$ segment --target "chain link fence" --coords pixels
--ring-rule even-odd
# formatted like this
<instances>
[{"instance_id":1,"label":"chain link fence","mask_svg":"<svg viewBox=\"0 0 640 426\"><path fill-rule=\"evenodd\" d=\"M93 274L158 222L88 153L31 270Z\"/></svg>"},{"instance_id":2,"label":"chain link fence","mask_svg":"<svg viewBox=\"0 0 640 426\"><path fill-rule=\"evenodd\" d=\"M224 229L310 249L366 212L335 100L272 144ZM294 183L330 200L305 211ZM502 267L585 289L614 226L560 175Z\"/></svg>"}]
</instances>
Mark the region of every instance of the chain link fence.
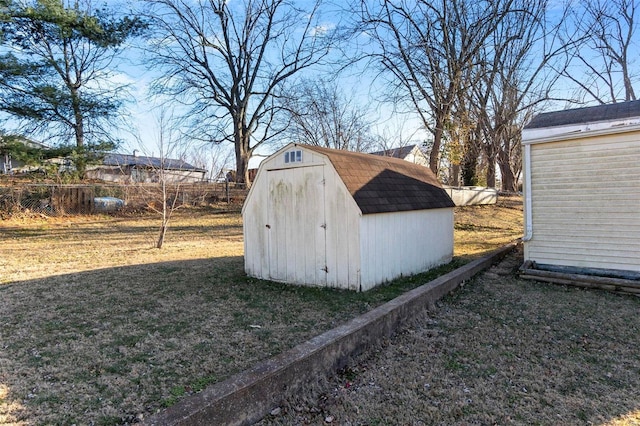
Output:
<instances>
[{"instance_id":1,"label":"chain link fence","mask_svg":"<svg viewBox=\"0 0 640 426\"><path fill-rule=\"evenodd\" d=\"M166 185L164 193L161 184L130 184L126 185L96 184L69 185L63 184L10 184L0 185L0 214L5 215L24 213L32 213L56 216L84 214L141 212L162 210L162 202L177 206L199 206L222 203L242 205L248 191L242 185L230 183L196 183L194 184Z\"/></svg>"}]
</instances>

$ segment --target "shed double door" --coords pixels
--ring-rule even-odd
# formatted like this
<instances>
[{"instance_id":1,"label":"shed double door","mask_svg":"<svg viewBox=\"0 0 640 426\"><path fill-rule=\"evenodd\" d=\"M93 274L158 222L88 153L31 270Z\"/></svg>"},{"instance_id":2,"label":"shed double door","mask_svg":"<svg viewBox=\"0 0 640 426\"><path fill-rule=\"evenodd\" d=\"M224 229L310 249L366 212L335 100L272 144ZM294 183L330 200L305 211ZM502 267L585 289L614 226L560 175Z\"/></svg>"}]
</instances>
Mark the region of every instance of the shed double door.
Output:
<instances>
[{"instance_id":1,"label":"shed double door","mask_svg":"<svg viewBox=\"0 0 640 426\"><path fill-rule=\"evenodd\" d=\"M270 279L276 281L308 285L326 285L327 278L326 257L325 189L324 180L324 166L308 166L268 171L268 182L269 188L267 221L268 247L267 253Z\"/></svg>"}]
</instances>

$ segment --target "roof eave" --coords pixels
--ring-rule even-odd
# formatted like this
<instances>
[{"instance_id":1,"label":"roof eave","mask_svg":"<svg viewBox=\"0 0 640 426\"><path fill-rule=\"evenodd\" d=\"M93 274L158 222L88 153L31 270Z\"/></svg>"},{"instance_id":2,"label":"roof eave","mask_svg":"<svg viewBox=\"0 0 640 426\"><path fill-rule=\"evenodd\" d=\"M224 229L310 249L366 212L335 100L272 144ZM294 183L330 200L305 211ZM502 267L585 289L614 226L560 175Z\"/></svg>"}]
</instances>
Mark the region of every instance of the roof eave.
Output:
<instances>
[{"instance_id":1,"label":"roof eave","mask_svg":"<svg viewBox=\"0 0 640 426\"><path fill-rule=\"evenodd\" d=\"M522 144L525 145L570 140L607 135L618 134L637 131L640 131L640 116L622 120L621 119L598 122L565 125L561 126L523 129L522 134Z\"/></svg>"}]
</instances>

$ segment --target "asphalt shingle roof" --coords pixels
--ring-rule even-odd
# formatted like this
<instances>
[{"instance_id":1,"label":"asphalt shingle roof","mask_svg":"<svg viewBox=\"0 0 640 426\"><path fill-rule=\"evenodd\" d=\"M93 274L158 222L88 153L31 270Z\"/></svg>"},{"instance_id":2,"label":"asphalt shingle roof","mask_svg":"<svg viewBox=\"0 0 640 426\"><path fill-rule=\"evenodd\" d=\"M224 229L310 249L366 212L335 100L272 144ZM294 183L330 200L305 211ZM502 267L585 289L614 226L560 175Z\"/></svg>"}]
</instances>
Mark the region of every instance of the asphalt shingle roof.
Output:
<instances>
[{"instance_id":1,"label":"asphalt shingle roof","mask_svg":"<svg viewBox=\"0 0 640 426\"><path fill-rule=\"evenodd\" d=\"M194 166L184 161L177 159L164 159L164 165L161 158L134 155L118 154L106 154L103 160L103 164L109 166L135 166L159 169L163 166L167 170L177 170L200 171L205 171L202 169Z\"/></svg>"},{"instance_id":2,"label":"asphalt shingle roof","mask_svg":"<svg viewBox=\"0 0 640 426\"><path fill-rule=\"evenodd\" d=\"M306 145L301 146L327 156L356 202L363 214L443 208L454 207L454 203L438 181L435 175L429 168L411 163L400 159Z\"/></svg>"},{"instance_id":3,"label":"asphalt shingle roof","mask_svg":"<svg viewBox=\"0 0 640 426\"><path fill-rule=\"evenodd\" d=\"M542 128L574 124L582 124L592 122L603 121L636 117L640 117L640 100L633 101L573 109L543 113L536 116L523 128L530 129Z\"/></svg>"}]
</instances>

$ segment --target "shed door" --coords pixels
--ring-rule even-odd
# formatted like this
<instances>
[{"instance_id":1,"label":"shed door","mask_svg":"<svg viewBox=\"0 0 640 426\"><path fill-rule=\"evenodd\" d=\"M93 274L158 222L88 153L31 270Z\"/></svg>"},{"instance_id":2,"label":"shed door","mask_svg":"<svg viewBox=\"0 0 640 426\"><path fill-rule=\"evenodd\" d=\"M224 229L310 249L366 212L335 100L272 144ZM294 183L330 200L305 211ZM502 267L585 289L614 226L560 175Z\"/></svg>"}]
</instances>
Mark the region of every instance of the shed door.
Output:
<instances>
[{"instance_id":1,"label":"shed door","mask_svg":"<svg viewBox=\"0 0 640 426\"><path fill-rule=\"evenodd\" d=\"M324 172L324 166L303 167L268 171L269 194L268 199L268 258L270 280L310 285L326 285L326 242Z\"/></svg>"}]
</instances>

